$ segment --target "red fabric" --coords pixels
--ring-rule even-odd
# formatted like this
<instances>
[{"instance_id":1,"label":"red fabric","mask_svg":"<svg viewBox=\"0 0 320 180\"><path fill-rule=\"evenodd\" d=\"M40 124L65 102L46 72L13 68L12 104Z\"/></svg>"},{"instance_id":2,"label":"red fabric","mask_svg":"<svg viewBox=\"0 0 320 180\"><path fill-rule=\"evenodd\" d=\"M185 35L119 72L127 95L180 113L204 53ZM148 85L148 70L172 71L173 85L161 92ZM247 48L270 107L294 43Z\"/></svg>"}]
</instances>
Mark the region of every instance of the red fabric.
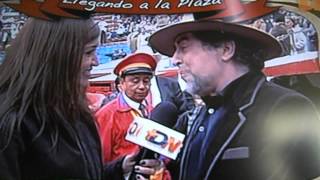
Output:
<instances>
[{"instance_id":1,"label":"red fabric","mask_svg":"<svg viewBox=\"0 0 320 180\"><path fill-rule=\"evenodd\" d=\"M169 171L163 168L161 169L155 173L156 174L150 176L149 180L171 180L172 178Z\"/></svg>"},{"instance_id":2,"label":"red fabric","mask_svg":"<svg viewBox=\"0 0 320 180\"><path fill-rule=\"evenodd\" d=\"M145 98L147 106L147 109L149 113L152 111L154 107L153 108L152 94L150 90L149 92L146 98Z\"/></svg>"},{"instance_id":3,"label":"red fabric","mask_svg":"<svg viewBox=\"0 0 320 180\"><path fill-rule=\"evenodd\" d=\"M165 170L163 175L162 180L172 180L172 178L170 172L167 170Z\"/></svg>"},{"instance_id":4,"label":"red fabric","mask_svg":"<svg viewBox=\"0 0 320 180\"><path fill-rule=\"evenodd\" d=\"M118 97L103 107L95 114L97 122L102 145L103 161L105 163L119 158L125 155L135 152L139 151L139 146L136 145L130 142L125 140L126 132L134 118L133 114L137 113L135 110L128 106L124 100L121 94Z\"/></svg>"}]
</instances>

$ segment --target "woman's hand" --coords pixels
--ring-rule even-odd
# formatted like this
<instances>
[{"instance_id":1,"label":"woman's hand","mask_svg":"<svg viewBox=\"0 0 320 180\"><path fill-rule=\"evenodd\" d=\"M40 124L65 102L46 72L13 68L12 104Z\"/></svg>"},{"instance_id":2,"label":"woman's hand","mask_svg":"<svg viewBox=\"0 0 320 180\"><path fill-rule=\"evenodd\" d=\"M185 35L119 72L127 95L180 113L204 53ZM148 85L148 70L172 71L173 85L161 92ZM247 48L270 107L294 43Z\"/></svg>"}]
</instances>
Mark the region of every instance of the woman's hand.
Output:
<instances>
[{"instance_id":1,"label":"woman's hand","mask_svg":"<svg viewBox=\"0 0 320 180\"><path fill-rule=\"evenodd\" d=\"M122 164L122 168L123 174L126 174L132 171L133 167L134 166L136 162L135 160L137 153L131 153L133 154L126 155L124 159Z\"/></svg>"},{"instance_id":2,"label":"woman's hand","mask_svg":"<svg viewBox=\"0 0 320 180\"><path fill-rule=\"evenodd\" d=\"M137 165L134 167L134 171L139 174L136 175L136 179L141 180L147 180L142 174L149 176L151 175L155 175L159 170L164 169L165 166L164 165L160 160L154 159L144 159L139 162L139 165Z\"/></svg>"}]
</instances>

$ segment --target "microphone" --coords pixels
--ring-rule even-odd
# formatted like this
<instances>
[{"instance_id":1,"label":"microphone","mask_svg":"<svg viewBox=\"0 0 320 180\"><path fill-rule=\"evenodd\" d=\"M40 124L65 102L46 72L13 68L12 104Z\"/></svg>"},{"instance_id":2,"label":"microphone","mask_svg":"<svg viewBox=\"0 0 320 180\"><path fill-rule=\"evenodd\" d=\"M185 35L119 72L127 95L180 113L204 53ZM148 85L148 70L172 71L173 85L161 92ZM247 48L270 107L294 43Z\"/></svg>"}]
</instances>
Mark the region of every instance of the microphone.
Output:
<instances>
[{"instance_id":1,"label":"microphone","mask_svg":"<svg viewBox=\"0 0 320 180\"><path fill-rule=\"evenodd\" d=\"M178 108L173 103L166 101L164 101L160 103L151 111L150 115L150 119L155 123L158 123L169 128L173 127L175 125L176 121L178 118ZM138 165L139 161L143 159L154 159L155 157L156 152L145 147L142 147L140 151L136 157L136 164L134 165ZM137 173L133 171L130 176L128 180L134 180ZM159 144L164 145L160 143L159 141ZM152 126L155 127L155 125ZM155 128L158 129L160 128Z\"/></svg>"},{"instance_id":2,"label":"microphone","mask_svg":"<svg viewBox=\"0 0 320 180\"><path fill-rule=\"evenodd\" d=\"M178 118L178 113L179 113L178 109L175 104L172 103L168 101L164 101L160 103L151 111L150 115L150 119L167 127L172 127L175 125L176 121Z\"/></svg>"},{"instance_id":3,"label":"microphone","mask_svg":"<svg viewBox=\"0 0 320 180\"><path fill-rule=\"evenodd\" d=\"M172 103L168 101L164 101L160 103L151 111L150 115L150 119L160 124L170 128L174 126L178 118L178 113L179 113L178 109L175 104ZM147 149L143 148L142 150L146 152L144 153L142 153L141 159L154 158L154 155L155 153Z\"/></svg>"}]
</instances>

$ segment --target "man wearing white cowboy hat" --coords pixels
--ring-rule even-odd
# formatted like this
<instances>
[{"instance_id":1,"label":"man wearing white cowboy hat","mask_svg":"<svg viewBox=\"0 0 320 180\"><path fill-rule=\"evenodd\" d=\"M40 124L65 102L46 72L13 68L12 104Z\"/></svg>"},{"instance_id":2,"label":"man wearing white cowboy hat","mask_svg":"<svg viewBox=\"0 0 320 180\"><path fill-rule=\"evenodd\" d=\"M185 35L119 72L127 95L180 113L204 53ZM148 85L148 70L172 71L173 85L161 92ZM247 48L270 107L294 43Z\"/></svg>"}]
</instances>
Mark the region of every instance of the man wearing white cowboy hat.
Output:
<instances>
[{"instance_id":1,"label":"man wearing white cowboy hat","mask_svg":"<svg viewBox=\"0 0 320 180\"><path fill-rule=\"evenodd\" d=\"M281 47L277 40L268 34L252 28L242 25L215 19L210 16L205 17L206 13L195 15L196 20L177 24L167 27L156 32L151 36L149 41L151 46L160 53L173 57L173 61L179 68L182 76L193 93L200 95L206 104L192 120L186 116L180 118L176 127L188 135L184 143L184 148L180 154L179 167L177 171L171 170L173 177L182 180L215 179L244 179L248 180L281 179L311 179L320 176L320 119L311 101L304 96L296 92L266 81L265 77L261 72L265 60L279 56L281 52ZM193 123L190 129L187 124Z\"/></svg>"}]
</instances>

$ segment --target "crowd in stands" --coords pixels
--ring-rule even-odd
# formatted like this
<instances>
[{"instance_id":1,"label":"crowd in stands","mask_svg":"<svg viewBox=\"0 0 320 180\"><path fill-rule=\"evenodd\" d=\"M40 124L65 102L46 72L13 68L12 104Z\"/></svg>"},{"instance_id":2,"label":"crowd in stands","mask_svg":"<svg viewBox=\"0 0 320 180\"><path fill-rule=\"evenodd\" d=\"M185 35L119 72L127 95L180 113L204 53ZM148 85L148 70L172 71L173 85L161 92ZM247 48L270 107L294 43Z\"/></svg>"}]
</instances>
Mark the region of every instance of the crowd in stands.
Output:
<instances>
[{"instance_id":1,"label":"crowd in stands","mask_svg":"<svg viewBox=\"0 0 320 180\"><path fill-rule=\"evenodd\" d=\"M126 15L122 14L116 15L111 15L97 14L94 18L99 25L102 32L101 35L101 45L106 46L115 43L123 43L128 45L132 52L136 50L143 52L150 52L151 50L148 44L148 37L158 29L170 24L182 21L183 15ZM318 39L315 27L313 26L311 22L299 14L282 9L279 9L278 11L258 19L252 20L248 22L251 26L271 34L280 41L283 49L284 49L283 56L298 54L311 51L317 51L317 39ZM124 54L126 55L130 52L122 52L120 49L107 54L104 56L109 56L112 60L122 58Z\"/></svg>"},{"instance_id":2,"label":"crowd in stands","mask_svg":"<svg viewBox=\"0 0 320 180\"><path fill-rule=\"evenodd\" d=\"M284 48L283 56L303 53L311 51L316 51L318 47L317 46L317 35L315 27L313 26L311 22L302 16L296 13L287 11L280 8L279 10L271 14L255 20L251 22L251 26L271 34L278 39L281 43L283 50Z\"/></svg>"},{"instance_id":3,"label":"crowd in stands","mask_svg":"<svg viewBox=\"0 0 320 180\"><path fill-rule=\"evenodd\" d=\"M96 22L98 22L100 28L102 32L101 39L102 44L110 42L114 42L125 41L132 38L136 37L143 33L151 33L160 28L166 25L178 22L182 19L182 15L126 15L122 14L114 15L106 15L102 14L102 15L97 14L94 18Z\"/></svg>"},{"instance_id":4,"label":"crowd in stands","mask_svg":"<svg viewBox=\"0 0 320 180\"><path fill-rule=\"evenodd\" d=\"M8 46L10 41L15 38L17 34L23 25L27 18L26 16L21 13L17 12L12 9L8 7L2 6L4 7L0 7L0 64L4 57L4 51L7 46Z\"/></svg>"},{"instance_id":5,"label":"crowd in stands","mask_svg":"<svg viewBox=\"0 0 320 180\"><path fill-rule=\"evenodd\" d=\"M101 47L119 46L120 45L122 46L127 45L130 50L124 49L116 49L101 56L101 58L106 58L112 60L114 60L122 58L128 54L137 50L143 52L150 52L151 50L148 45L148 38L152 33L158 29L167 25L181 21L183 15L125 15L121 14L117 15L113 15L97 14L94 18L98 24L101 30L101 38L100 36Z\"/></svg>"}]
</instances>

